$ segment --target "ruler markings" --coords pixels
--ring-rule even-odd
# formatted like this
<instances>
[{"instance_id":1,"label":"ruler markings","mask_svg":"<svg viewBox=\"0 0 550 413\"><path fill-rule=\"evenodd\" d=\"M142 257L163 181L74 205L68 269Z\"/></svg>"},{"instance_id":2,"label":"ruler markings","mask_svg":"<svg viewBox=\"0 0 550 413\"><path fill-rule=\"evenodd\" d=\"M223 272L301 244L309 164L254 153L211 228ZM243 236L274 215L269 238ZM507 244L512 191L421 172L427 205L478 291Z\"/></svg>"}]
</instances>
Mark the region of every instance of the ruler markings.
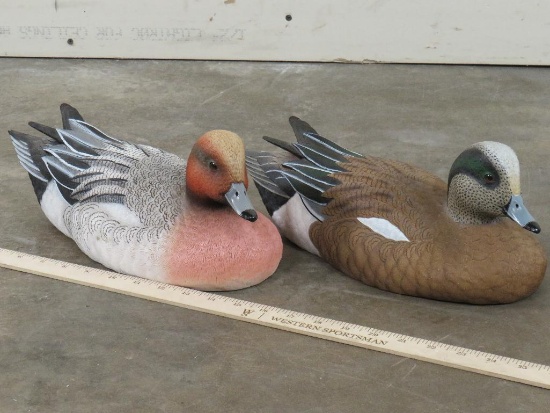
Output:
<instances>
[{"instance_id":1,"label":"ruler markings","mask_svg":"<svg viewBox=\"0 0 550 413\"><path fill-rule=\"evenodd\" d=\"M550 366L530 362L431 340L391 332L271 306L167 284L160 282L64 262L0 248L0 266L16 270L150 300L291 332L432 363L544 388L550 389Z\"/></svg>"}]
</instances>

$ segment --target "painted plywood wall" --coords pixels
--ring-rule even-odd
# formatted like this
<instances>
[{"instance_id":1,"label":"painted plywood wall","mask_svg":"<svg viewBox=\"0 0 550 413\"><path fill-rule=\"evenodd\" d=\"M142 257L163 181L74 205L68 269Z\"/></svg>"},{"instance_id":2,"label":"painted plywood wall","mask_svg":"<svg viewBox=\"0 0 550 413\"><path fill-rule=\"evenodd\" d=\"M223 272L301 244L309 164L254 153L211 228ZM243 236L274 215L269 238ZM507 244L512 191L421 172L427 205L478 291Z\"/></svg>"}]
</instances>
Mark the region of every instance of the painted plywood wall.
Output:
<instances>
[{"instance_id":1,"label":"painted plywood wall","mask_svg":"<svg viewBox=\"0 0 550 413\"><path fill-rule=\"evenodd\" d=\"M541 65L550 65L550 2L530 0L505 1L499 0L234 0L0 0L0 56L133 58L304 61L455 63Z\"/></svg>"}]
</instances>

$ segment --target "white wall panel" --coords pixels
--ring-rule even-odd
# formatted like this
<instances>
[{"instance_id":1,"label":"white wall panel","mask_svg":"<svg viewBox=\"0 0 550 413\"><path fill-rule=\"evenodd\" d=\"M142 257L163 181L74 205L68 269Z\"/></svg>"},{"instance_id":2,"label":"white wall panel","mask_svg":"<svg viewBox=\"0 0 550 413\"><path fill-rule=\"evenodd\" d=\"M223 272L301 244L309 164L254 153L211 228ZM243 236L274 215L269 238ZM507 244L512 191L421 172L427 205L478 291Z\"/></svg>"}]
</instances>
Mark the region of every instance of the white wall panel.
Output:
<instances>
[{"instance_id":1,"label":"white wall panel","mask_svg":"<svg viewBox=\"0 0 550 413\"><path fill-rule=\"evenodd\" d=\"M550 65L550 2L530 0L507 1L503 0L258 0L94 0L0 0L0 56L80 57L251 60L457 63Z\"/></svg>"}]
</instances>

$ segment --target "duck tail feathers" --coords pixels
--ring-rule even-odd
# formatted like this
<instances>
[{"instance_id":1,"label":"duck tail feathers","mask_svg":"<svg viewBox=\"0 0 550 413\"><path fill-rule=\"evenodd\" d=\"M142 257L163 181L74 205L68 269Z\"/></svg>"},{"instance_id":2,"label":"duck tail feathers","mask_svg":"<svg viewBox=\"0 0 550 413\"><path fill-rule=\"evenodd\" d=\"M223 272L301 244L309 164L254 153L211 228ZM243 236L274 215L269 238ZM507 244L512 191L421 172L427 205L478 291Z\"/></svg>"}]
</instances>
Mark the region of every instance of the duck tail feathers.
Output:
<instances>
[{"instance_id":1,"label":"duck tail feathers","mask_svg":"<svg viewBox=\"0 0 550 413\"><path fill-rule=\"evenodd\" d=\"M10 129L9 134L20 164L28 173L35 193L39 202L40 202L48 184L52 177L43 159L46 154L44 148L55 141L44 137L37 137L11 130Z\"/></svg>"},{"instance_id":2,"label":"duck tail feathers","mask_svg":"<svg viewBox=\"0 0 550 413\"><path fill-rule=\"evenodd\" d=\"M289 119L289 122L294 132L294 133L298 139L302 136L306 134L318 134L316 130L308 123L295 116L291 116Z\"/></svg>"},{"instance_id":3,"label":"duck tail feathers","mask_svg":"<svg viewBox=\"0 0 550 413\"><path fill-rule=\"evenodd\" d=\"M61 103L60 108L62 119L63 129L71 129L71 125L70 121L75 120L84 122L84 119L78 111L77 109L66 103Z\"/></svg>"},{"instance_id":4,"label":"duck tail feathers","mask_svg":"<svg viewBox=\"0 0 550 413\"><path fill-rule=\"evenodd\" d=\"M247 171L253 179L256 187L269 214L271 215L286 203L295 192L290 184L282 173L281 164L273 154L266 152L246 151L246 159Z\"/></svg>"},{"instance_id":5,"label":"duck tail feathers","mask_svg":"<svg viewBox=\"0 0 550 413\"><path fill-rule=\"evenodd\" d=\"M327 190L339 182L330 176L329 171L312 164L305 159L282 162L274 155L267 152L259 152L247 151L247 164L248 170L254 181L264 204L271 215L288 201L294 195L298 193L302 199L304 205L316 219L323 220L324 216L321 211L329 201L323 194Z\"/></svg>"},{"instance_id":6,"label":"duck tail feathers","mask_svg":"<svg viewBox=\"0 0 550 413\"><path fill-rule=\"evenodd\" d=\"M77 110L69 104L63 103L60 107L61 115L62 119L63 129L67 129L69 130L73 129L73 125L71 121L77 121L84 122L83 118ZM33 128L55 140L55 141L59 143L64 144L64 142L59 134L58 129L32 121L27 124Z\"/></svg>"},{"instance_id":7,"label":"duck tail feathers","mask_svg":"<svg viewBox=\"0 0 550 413\"><path fill-rule=\"evenodd\" d=\"M288 197L292 197L295 193L299 194L305 206L312 215L319 220L324 220L323 209L330 202L330 198L326 196L326 191L340 183L333 176L333 172L346 172L346 165L349 161L350 157L363 158L360 154L350 151L323 137L311 126L297 117L291 116L289 121L298 142L291 143L268 137L264 137L265 140L293 155L293 160L280 162L273 154L264 152L249 154L249 161L251 173L257 186L261 187L264 192L281 195L281 192ZM265 195L261 195L265 203Z\"/></svg>"},{"instance_id":8,"label":"duck tail feathers","mask_svg":"<svg viewBox=\"0 0 550 413\"><path fill-rule=\"evenodd\" d=\"M330 140L322 136L306 122L294 116L289 118L289 122L295 134L297 140L300 145L307 147L313 151L321 154L326 157L339 162L346 162L346 157L356 157L363 158L363 155L349 150L342 147Z\"/></svg>"},{"instance_id":9,"label":"duck tail feathers","mask_svg":"<svg viewBox=\"0 0 550 413\"><path fill-rule=\"evenodd\" d=\"M56 142L61 143L63 143L56 129L36 122L31 122L28 123L29 127L30 126L34 129L46 135L51 138Z\"/></svg>"},{"instance_id":10,"label":"duck tail feathers","mask_svg":"<svg viewBox=\"0 0 550 413\"><path fill-rule=\"evenodd\" d=\"M108 135L92 125L84 121L84 119L77 109L68 104L64 103L60 106L63 128L56 129L32 122L31 126L40 131L53 138L58 142L67 146L74 152L82 156L98 156L100 151L105 151L116 152L121 154L125 153L128 145L135 149L136 145L130 145L118 139L112 137Z\"/></svg>"},{"instance_id":11,"label":"duck tail feathers","mask_svg":"<svg viewBox=\"0 0 550 413\"><path fill-rule=\"evenodd\" d=\"M270 137L264 135L263 139L268 142L290 153L296 157L300 159L304 157L303 156L299 150L292 144L285 141Z\"/></svg>"},{"instance_id":12,"label":"duck tail feathers","mask_svg":"<svg viewBox=\"0 0 550 413\"><path fill-rule=\"evenodd\" d=\"M14 131L9 132L21 164L30 175L39 202L50 180L54 180L65 200L70 204L91 199L107 199L119 202L123 192L120 188L125 186L128 169L139 160L159 150L141 145L136 145L113 138L86 122L77 110L68 104L61 104L62 128L54 128L30 121L30 126L47 136L37 137ZM110 177L116 177L117 184L111 185ZM96 177L101 175L102 179Z\"/></svg>"}]
</instances>

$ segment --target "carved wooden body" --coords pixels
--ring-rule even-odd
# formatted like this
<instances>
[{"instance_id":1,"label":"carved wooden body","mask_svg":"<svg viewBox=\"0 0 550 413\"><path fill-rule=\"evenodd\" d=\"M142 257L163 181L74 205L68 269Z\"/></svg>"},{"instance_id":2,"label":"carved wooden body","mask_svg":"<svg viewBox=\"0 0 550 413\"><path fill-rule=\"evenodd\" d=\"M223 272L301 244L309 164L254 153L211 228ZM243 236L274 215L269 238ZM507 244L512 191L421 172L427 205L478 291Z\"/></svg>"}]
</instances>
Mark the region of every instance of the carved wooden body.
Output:
<instances>
[{"instance_id":1,"label":"carved wooden body","mask_svg":"<svg viewBox=\"0 0 550 413\"><path fill-rule=\"evenodd\" d=\"M546 254L534 235L519 226L508 218L503 217L490 224L466 225L454 222L446 212L447 185L434 175L403 163L371 157L363 158L350 157L349 162L342 165L347 171L332 174L340 183L324 193L331 200L322 212L328 217L323 221L314 223L310 228L310 237L324 259L336 268L369 285L392 292L441 300L480 304L509 303L530 295L538 288L544 276L547 263ZM410 242L389 240L360 223L356 217L374 217L385 218L402 230Z\"/></svg>"}]
</instances>

